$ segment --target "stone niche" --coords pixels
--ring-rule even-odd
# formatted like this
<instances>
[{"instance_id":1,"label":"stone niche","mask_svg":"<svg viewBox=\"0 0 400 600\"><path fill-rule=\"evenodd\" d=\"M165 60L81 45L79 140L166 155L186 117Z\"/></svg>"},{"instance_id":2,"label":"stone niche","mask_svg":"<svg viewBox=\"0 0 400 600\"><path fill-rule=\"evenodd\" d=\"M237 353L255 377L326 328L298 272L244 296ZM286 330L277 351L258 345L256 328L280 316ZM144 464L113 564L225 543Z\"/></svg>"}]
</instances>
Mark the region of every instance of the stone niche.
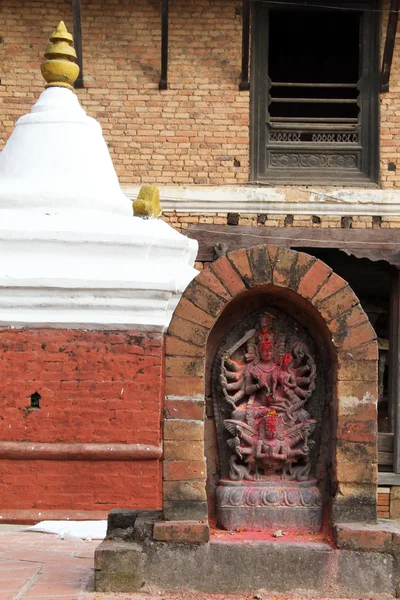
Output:
<instances>
[{"instance_id":1,"label":"stone niche","mask_svg":"<svg viewBox=\"0 0 400 600\"><path fill-rule=\"evenodd\" d=\"M218 450L218 484L216 490L216 513L218 525L229 530L249 530L262 531L282 527L311 532L320 531L322 523L322 496L318 485L328 467L328 449L332 446L331 431L331 386L327 384L332 363L324 353L325 345L317 345L304 324L283 310L273 307L275 295L262 290L258 296L265 308L248 315L239 304L236 317L230 320L230 328L216 353L212 368L211 389ZM257 300L253 296L250 306Z\"/></svg>"},{"instance_id":2,"label":"stone niche","mask_svg":"<svg viewBox=\"0 0 400 600\"><path fill-rule=\"evenodd\" d=\"M377 346L375 333L356 296L347 283L322 262L307 254L267 245L229 253L206 269L188 286L175 312L166 337L166 417L164 423L164 458L163 513L165 521L183 519L218 522L220 526L233 530L294 529L316 531L321 528L322 511L335 522L376 521L377 452L376 448Z\"/></svg>"}]
</instances>

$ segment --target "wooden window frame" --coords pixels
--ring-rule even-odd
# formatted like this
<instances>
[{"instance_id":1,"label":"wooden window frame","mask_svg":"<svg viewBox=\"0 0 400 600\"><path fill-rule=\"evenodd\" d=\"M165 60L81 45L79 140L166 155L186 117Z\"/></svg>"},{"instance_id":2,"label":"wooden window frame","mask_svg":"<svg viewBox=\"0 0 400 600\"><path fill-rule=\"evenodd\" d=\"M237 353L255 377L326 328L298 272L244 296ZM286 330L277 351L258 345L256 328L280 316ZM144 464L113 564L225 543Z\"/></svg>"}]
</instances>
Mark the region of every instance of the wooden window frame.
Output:
<instances>
[{"instance_id":1,"label":"wooden window frame","mask_svg":"<svg viewBox=\"0 0 400 600\"><path fill-rule=\"evenodd\" d=\"M386 472L380 471L378 481L380 485L400 485L400 271L396 270L393 274L392 279L390 306L389 343L389 387L388 391L389 403L389 424L391 433L378 435L378 465L392 466L392 471Z\"/></svg>"},{"instance_id":2,"label":"wooden window frame","mask_svg":"<svg viewBox=\"0 0 400 600\"><path fill-rule=\"evenodd\" d=\"M357 162L357 168L322 167L304 168L284 166L274 167L268 166L272 148L275 153L299 156L307 153L329 158L329 153L338 154L339 148L328 144L318 144L318 148L302 143L280 145L278 152L272 143L267 149L268 93L268 31L268 18L269 10L278 6L276 2L270 4L266 2L254 2L252 9L252 45L251 92L250 112L251 116L250 173L250 182L261 184L285 183L347 185L376 185L379 178L379 88L380 82L379 45L381 25L379 12L371 12L380 6L379 0L363 0L356 2L335 1L336 6L362 12L360 43L361 48L360 65L361 81L360 107L361 113L359 129L360 143L356 150L341 144L341 155L351 157ZM318 0L309 0L306 6L300 6L306 11L317 7L325 3ZM293 5L281 5L278 10L293 10ZM326 3L327 7L332 6L332 2Z\"/></svg>"}]
</instances>

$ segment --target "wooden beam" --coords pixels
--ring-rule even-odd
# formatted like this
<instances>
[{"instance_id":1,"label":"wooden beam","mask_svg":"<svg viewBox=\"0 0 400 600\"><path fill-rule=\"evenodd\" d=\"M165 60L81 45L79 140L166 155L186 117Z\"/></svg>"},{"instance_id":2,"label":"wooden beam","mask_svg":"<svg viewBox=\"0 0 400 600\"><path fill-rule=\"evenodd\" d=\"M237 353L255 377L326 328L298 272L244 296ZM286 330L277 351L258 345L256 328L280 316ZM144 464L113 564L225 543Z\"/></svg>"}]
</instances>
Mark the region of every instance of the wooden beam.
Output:
<instances>
[{"instance_id":1,"label":"wooden beam","mask_svg":"<svg viewBox=\"0 0 400 600\"><path fill-rule=\"evenodd\" d=\"M73 33L74 39L74 45L77 55L77 63L80 69L79 75L75 83L75 88L84 88L83 73L82 43L81 13L81 0L72 0Z\"/></svg>"},{"instance_id":2,"label":"wooden beam","mask_svg":"<svg viewBox=\"0 0 400 600\"><path fill-rule=\"evenodd\" d=\"M365 257L374 260L384 260L400 268L400 231L384 229L364 229L320 228L288 227L242 226L197 224L189 226L185 233L188 237L195 239L199 242L199 250L197 260L206 262L214 260L214 246L219 243L223 243L227 245L229 251L265 244L279 245L294 248L334 248L347 251L360 258Z\"/></svg>"},{"instance_id":3,"label":"wooden beam","mask_svg":"<svg viewBox=\"0 0 400 600\"><path fill-rule=\"evenodd\" d=\"M168 87L168 37L169 15L169 0L162 0L162 12L161 35L161 76L159 84L159 90L166 90Z\"/></svg>"},{"instance_id":4,"label":"wooden beam","mask_svg":"<svg viewBox=\"0 0 400 600\"><path fill-rule=\"evenodd\" d=\"M239 84L239 90L250 90L249 73L249 54L250 32L250 0L242 0L242 57L241 76L241 80Z\"/></svg>"},{"instance_id":5,"label":"wooden beam","mask_svg":"<svg viewBox=\"0 0 400 600\"><path fill-rule=\"evenodd\" d=\"M394 50L399 14L400 4L400 0L391 0L386 37L383 56L381 75L381 82L380 89L381 93L389 92L389 87L391 68Z\"/></svg>"},{"instance_id":6,"label":"wooden beam","mask_svg":"<svg viewBox=\"0 0 400 600\"><path fill-rule=\"evenodd\" d=\"M384 486L387 485L394 485L399 486L400 484L400 474L393 473L387 472L379 472L378 475L378 485Z\"/></svg>"}]
</instances>

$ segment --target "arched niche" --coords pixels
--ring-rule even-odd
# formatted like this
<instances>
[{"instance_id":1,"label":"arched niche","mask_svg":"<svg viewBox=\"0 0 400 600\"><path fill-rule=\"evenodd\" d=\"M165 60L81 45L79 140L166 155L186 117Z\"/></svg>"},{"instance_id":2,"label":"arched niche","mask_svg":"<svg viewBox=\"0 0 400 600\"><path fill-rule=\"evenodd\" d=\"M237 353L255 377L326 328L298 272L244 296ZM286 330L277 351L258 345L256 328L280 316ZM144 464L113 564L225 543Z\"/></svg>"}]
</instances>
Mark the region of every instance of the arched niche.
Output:
<instances>
[{"instance_id":1,"label":"arched niche","mask_svg":"<svg viewBox=\"0 0 400 600\"><path fill-rule=\"evenodd\" d=\"M208 430L211 418L206 418L205 403L211 395L212 367L216 352L228 329L232 328L238 317L244 318L268 306L279 309L298 321L308 332L318 347L329 397L328 425L330 445L322 464L326 474L323 490L331 505L333 520L339 521L376 520L377 450L376 402L377 396L377 365L378 353L375 333L356 296L347 283L321 261L310 255L280 247L264 245L229 253L200 273L188 287L176 309L166 336L165 382L164 463L163 505L165 520L208 519L208 508L206 490L207 476L204 458L204 421ZM209 478L208 489L213 493ZM207 448L209 461L211 454Z\"/></svg>"}]
</instances>

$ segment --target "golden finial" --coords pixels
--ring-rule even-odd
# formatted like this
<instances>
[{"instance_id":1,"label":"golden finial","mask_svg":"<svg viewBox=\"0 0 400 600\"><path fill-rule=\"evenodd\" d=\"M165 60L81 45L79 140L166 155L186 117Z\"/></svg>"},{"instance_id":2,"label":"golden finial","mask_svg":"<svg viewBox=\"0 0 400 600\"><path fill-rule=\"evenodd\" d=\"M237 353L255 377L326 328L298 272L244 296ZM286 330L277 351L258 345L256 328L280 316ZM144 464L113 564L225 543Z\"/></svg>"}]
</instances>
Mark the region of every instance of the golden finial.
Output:
<instances>
[{"instance_id":1,"label":"golden finial","mask_svg":"<svg viewBox=\"0 0 400 600\"><path fill-rule=\"evenodd\" d=\"M73 46L73 37L67 30L62 20L50 38L50 42L45 51L44 55L47 60L41 64L41 71L43 76L47 83L45 87L65 87L69 89L74 90L73 86L79 74L79 68L75 61L77 57L76 52Z\"/></svg>"}]
</instances>

